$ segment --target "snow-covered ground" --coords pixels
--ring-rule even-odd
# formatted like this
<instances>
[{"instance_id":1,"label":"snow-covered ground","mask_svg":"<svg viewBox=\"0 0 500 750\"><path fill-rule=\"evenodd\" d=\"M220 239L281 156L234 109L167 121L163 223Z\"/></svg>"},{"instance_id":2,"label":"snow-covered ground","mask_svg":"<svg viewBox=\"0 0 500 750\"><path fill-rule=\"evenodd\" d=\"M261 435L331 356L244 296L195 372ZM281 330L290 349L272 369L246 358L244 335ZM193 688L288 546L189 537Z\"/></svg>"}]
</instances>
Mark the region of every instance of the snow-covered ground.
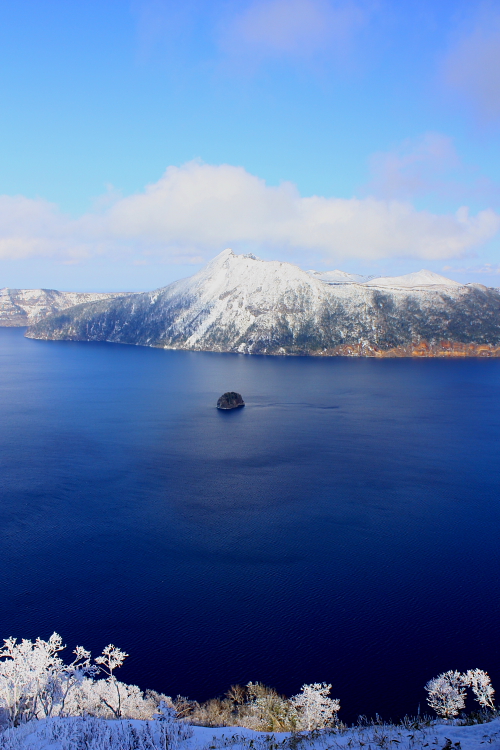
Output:
<instances>
[{"instance_id":1,"label":"snow-covered ground","mask_svg":"<svg viewBox=\"0 0 500 750\"><path fill-rule=\"evenodd\" d=\"M482 750L489 748L496 750L500 747L500 718L487 723L469 726L459 726L441 721L420 728L382 724L298 734L257 732L239 727L210 728L206 727L186 727L189 738L171 732L171 725L164 725L163 722L130 720L114 721L99 719L66 718L35 721L0 735L0 749L7 750L220 750L227 748L239 750L352 750L396 749L401 750Z\"/></svg>"},{"instance_id":2,"label":"snow-covered ground","mask_svg":"<svg viewBox=\"0 0 500 750\"><path fill-rule=\"evenodd\" d=\"M272 749L281 746L285 750L314 750L341 749L359 750L373 748L397 748L401 750L415 750L427 747L431 750L435 748L454 748L462 750L482 750L484 745L494 748L500 748L500 718L489 723L470 726L455 726L449 723L437 723L418 729L382 724L375 726L349 728L341 731L323 730L309 734L265 733L239 728L209 728L195 727L193 737L185 743L186 750L202 750L208 747L219 748L230 747L246 749L251 747Z\"/></svg>"}]
</instances>

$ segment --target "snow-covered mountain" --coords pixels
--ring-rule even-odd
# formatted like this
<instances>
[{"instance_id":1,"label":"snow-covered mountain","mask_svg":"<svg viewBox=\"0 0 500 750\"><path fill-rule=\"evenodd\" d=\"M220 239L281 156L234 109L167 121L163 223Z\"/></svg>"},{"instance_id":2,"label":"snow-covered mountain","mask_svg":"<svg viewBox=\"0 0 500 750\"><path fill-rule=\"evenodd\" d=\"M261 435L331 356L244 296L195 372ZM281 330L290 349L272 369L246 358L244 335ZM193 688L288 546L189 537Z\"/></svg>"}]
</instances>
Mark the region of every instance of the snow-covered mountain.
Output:
<instances>
[{"instance_id":1,"label":"snow-covered mountain","mask_svg":"<svg viewBox=\"0 0 500 750\"><path fill-rule=\"evenodd\" d=\"M332 284L339 284L362 283L373 277L368 277L357 274L352 274L337 270L322 272L313 270L309 270L308 273L317 279Z\"/></svg>"},{"instance_id":2,"label":"snow-covered mountain","mask_svg":"<svg viewBox=\"0 0 500 750\"><path fill-rule=\"evenodd\" d=\"M455 281L428 270L423 269L418 272L411 273L396 277L382 277L372 278L364 283L371 286L398 288L397 287L407 288L438 287L458 287L462 285Z\"/></svg>"},{"instance_id":3,"label":"snow-covered mountain","mask_svg":"<svg viewBox=\"0 0 500 750\"><path fill-rule=\"evenodd\" d=\"M500 291L478 285L464 286L452 282L411 286L368 283L331 284L289 263L260 260L251 255L237 255L226 249L193 276L152 292L88 303L42 319L28 330L28 337L47 339L96 340L181 349L252 353L375 356L467 355L481 353L500 356Z\"/></svg>"},{"instance_id":4,"label":"snow-covered mountain","mask_svg":"<svg viewBox=\"0 0 500 750\"><path fill-rule=\"evenodd\" d=\"M316 279L332 284L351 284L356 283L370 286L400 288L416 288L433 286L434 287L440 286L445 287L462 286L459 282L447 278L429 270L423 269L421 271L395 277L384 277L364 276L357 274L352 274L337 270L322 272L311 270L307 272Z\"/></svg>"},{"instance_id":5,"label":"snow-covered mountain","mask_svg":"<svg viewBox=\"0 0 500 750\"><path fill-rule=\"evenodd\" d=\"M40 318L78 304L119 296L118 294L108 293L90 293L62 292L54 290L40 289L20 289L2 288L0 292L0 327L28 326Z\"/></svg>"}]
</instances>

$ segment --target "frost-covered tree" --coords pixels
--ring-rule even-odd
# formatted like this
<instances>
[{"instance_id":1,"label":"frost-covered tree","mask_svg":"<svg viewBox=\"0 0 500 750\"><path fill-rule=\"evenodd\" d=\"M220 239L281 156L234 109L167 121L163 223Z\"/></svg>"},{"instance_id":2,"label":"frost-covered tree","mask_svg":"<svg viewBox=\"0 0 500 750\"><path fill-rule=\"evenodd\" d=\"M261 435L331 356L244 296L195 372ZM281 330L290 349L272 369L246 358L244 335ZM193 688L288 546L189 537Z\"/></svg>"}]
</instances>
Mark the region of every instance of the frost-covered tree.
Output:
<instances>
[{"instance_id":1,"label":"frost-covered tree","mask_svg":"<svg viewBox=\"0 0 500 750\"><path fill-rule=\"evenodd\" d=\"M425 688L428 693L427 701L430 707L434 709L439 716L448 719L457 716L465 706L466 688L468 684L467 677L461 673L457 671L450 670L441 674L437 677L432 679L426 684Z\"/></svg>"},{"instance_id":2,"label":"frost-covered tree","mask_svg":"<svg viewBox=\"0 0 500 750\"><path fill-rule=\"evenodd\" d=\"M468 686L470 686L476 699L483 708L495 709L493 695L494 697L495 690L493 689L489 675L484 671L480 669L467 670L464 676L464 680Z\"/></svg>"},{"instance_id":3,"label":"frost-covered tree","mask_svg":"<svg viewBox=\"0 0 500 750\"><path fill-rule=\"evenodd\" d=\"M298 729L309 731L326 727L335 723L340 706L339 700L330 698L331 684L322 683L304 684L300 693L289 700L296 710L298 715Z\"/></svg>"},{"instance_id":4,"label":"frost-covered tree","mask_svg":"<svg viewBox=\"0 0 500 750\"><path fill-rule=\"evenodd\" d=\"M109 684L114 686L117 700L113 707L112 702L106 702L106 704L114 714L116 718L121 718L121 694L114 672L115 669L121 667L128 654L122 651L111 643L103 651L101 656L94 659L101 669L107 676L107 680Z\"/></svg>"}]
</instances>

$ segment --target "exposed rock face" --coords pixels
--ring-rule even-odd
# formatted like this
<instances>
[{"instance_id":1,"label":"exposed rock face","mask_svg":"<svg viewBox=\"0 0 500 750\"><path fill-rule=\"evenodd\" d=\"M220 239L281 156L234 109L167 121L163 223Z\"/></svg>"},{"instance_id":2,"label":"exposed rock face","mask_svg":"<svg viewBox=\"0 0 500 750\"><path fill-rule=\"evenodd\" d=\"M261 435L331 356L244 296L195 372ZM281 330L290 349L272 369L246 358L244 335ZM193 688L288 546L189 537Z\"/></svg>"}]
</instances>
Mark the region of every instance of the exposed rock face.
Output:
<instances>
[{"instance_id":1,"label":"exposed rock face","mask_svg":"<svg viewBox=\"0 0 500 750\"><path fill-rule=\"evenodd\" d=\"M393 280L385 279L343 283L326 281L289 263L259 260L252 256L237 255L226 249L195 275L153 292L97 301L69 309L41 320L28 330L27 336L40 339L61 339L114 342L179 349L256 354L335 356L496 356L500 350L500 290L474 285L460 285L443 277L423 271Z\"/></svg>"},{"instance_id":2,"label":"exposed rock face","mask_svg":"<svg viewBox=\"0 0 500 750\"><path fill-rule=\"evenodd\" d=\"M218 399L217 404L217 408L223 410L227 410L241 407L246 405L243 400L241 394L234 392L226 392Z\"/></svg>"},{"instance_id":3,"label":"exposed rock face","mask_svg":"<svg viewBox=\"0 0 500 750\"><path fill-rule=\"evenodd\" d=\"M2 288L0 292L0 327L15 327L28 326L46 315L56 313L62 310L75 305L101 299L107 299L122 295L115 293L92 293L62 292L54 290L42 289L31 290L27 289L16 289Z\"/></svg>"}]
</instances>

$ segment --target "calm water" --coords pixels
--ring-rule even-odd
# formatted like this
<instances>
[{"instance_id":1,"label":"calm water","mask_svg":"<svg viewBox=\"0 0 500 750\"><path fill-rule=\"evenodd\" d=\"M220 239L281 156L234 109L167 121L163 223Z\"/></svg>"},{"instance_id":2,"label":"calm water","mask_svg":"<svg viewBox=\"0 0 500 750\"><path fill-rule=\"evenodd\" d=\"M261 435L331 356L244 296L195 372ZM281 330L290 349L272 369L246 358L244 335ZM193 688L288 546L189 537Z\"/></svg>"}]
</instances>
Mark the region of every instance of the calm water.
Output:
<instances>
[{"instance_id":1,"label":"calm water","mask_svg":"<svg viewBox=\"0 0 500 750\"><path fill-rule=\"evenodd\" d=\"M164 351L115 345L25 340L20 329L0 329L1 468L0 637L47 637L56 629L71 648L80 643L96 652L111 641L132 654L119 675L125 681L202 700L216 696L234 683L261 680L290 696L305 682L328 681L341 701L344 721L377 711L388 718L425 708L424 682L444 669L486 668L500 690L500 540L500 465L498 446L500 423L500 360L438 361L253 357ZM247 408L222 414L213 407L224 390L241 391Z\"/></svg>"}]
</instances>

